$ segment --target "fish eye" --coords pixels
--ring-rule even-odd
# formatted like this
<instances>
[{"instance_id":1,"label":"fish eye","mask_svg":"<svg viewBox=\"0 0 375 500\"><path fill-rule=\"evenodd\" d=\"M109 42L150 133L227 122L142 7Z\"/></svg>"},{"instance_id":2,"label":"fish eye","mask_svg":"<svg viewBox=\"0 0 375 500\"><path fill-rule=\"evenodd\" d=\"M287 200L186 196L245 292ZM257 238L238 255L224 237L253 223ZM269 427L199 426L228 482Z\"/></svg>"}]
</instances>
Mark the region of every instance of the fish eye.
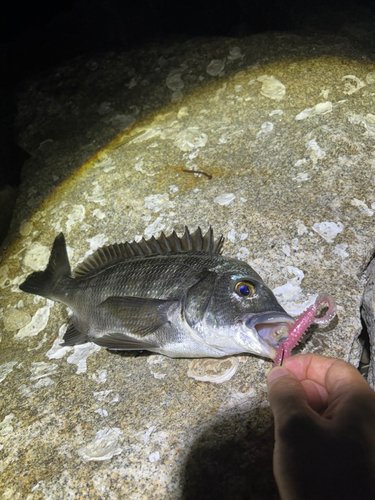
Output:
<instances>
[{"instance_id":1,"label":"fish eye","mask_svg":"<svg viewBox=\"0 0 375 500\"><path fill-rule=\"evenodd\" d=\"M255 294L256 290L254 286L250 283L241 281L237 283L235 287L235 291L239 296L244 297L251 297Z\"/></svg>"}]
</instances>

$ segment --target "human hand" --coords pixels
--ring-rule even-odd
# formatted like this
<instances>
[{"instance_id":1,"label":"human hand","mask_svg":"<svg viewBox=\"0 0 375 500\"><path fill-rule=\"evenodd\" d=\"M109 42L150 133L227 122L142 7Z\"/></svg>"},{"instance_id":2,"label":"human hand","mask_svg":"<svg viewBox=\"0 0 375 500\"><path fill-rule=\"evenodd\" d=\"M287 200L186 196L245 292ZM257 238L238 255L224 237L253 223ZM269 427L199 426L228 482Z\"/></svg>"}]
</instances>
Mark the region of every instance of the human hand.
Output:
<instances>
[{"instance_id":1,"label":"human hand","mask_svg":"<svg viewBox=\"0 0 375 500\"><path fill-rule=\"evenodd\" d=\"M268 388L269 398L275 421L274 474L282 500L347 500L375 500L375 393L354 367L340 360L308 354L295 356L285 360L283 366L274 368L268 376Z\"/></svg>"}]
</instances>

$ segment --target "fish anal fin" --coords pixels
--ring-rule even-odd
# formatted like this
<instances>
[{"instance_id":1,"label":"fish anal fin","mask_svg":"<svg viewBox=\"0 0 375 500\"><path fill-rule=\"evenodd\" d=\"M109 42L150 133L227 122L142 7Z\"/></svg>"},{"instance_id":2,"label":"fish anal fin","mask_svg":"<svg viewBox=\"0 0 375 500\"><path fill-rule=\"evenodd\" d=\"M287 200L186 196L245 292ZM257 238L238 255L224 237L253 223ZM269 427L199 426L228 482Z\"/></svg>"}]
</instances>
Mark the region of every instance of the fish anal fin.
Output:
<instances>
[{"instance_id":1,"label":"fish anal fin","mask_svg":"<svg viewBox=\"0 0 375 500\"><path fill-rule=\"evenodd\" d=\"M65 333L63 338L64 342L59 345L64 346L71 346L83 344L89 341L90 340L85 333L83 333L77 329L77 328L74 323L74 319L72 319Z\"/></svg>"},{"instance_id":2,"label":"fish anal fin","mask_svg":"<svg viewBox=\"0 0 375 500\"><path fill-rule=\"evenodd\" d=\"M121 297L113 296L107 298L99 307L107 312L110 317L115 318L129 333L143 337L155 331L168 322L168 312L172 306L180 301L174 300L146 299L134 297Z\"/></svg>"},{"instance_id":3,"label":"fish anal fin","mask_svg":"<svg viewBox=\"0 0 375 500\"><path fill-rule=\"evenodd\" d=\"M141 339L135 339L121 333L109 333L97 338L93 339L93 342L99 346L107 348L111 350L146 350L158 347Z\"/></svg>"}]
</instances>

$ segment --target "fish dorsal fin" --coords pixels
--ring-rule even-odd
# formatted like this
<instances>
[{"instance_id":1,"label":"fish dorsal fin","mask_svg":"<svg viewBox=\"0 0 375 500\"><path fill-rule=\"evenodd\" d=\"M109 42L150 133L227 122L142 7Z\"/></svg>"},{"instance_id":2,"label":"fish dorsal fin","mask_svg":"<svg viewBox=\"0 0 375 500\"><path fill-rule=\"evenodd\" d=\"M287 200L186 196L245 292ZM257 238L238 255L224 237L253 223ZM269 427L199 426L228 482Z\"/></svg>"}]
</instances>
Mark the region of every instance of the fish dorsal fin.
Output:
<instances>
[{"instance_id":1,"label":"fish dorsal fin","mask_svg":"<svg viewBox=\"0 0 375 500\"><path fill-rule=\"evenodd\" d=\"M77 277L83 276L95 269L99 268L106 264L122 259L128 259L137 256L164 255L192 251L197 251L215 254L220 254L222 250L224 239L222 235L215 241L212 228L211 226L203 237L200 226L192 235L185 225L185 231L183 236L179 237L174 230L168 237L162 231L158 238L152 237L146 241L143 237L139 242L123 243L104 246L99 249L76 267L73 274Z\"/></svg>"}]
</instances>

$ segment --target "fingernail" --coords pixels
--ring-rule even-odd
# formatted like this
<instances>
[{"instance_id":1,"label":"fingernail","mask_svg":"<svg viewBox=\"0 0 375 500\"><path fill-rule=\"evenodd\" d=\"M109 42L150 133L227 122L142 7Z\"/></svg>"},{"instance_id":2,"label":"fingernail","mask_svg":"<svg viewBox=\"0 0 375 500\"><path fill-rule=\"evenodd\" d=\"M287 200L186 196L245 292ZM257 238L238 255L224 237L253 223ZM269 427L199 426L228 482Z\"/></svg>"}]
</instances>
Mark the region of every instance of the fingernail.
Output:
<instances>
[{"instance_id":1,"label":"fingernail","mask_svg":"<svg viewBox=\"0 0 375 500\"><path fill-rule=\"evenodd\" d=\"M290 373L286 368L282 367L276 367L272 369L268 376L267 381L269 385L274 379L287 375L291 374Z\"/></svg>"}]
</instances>

